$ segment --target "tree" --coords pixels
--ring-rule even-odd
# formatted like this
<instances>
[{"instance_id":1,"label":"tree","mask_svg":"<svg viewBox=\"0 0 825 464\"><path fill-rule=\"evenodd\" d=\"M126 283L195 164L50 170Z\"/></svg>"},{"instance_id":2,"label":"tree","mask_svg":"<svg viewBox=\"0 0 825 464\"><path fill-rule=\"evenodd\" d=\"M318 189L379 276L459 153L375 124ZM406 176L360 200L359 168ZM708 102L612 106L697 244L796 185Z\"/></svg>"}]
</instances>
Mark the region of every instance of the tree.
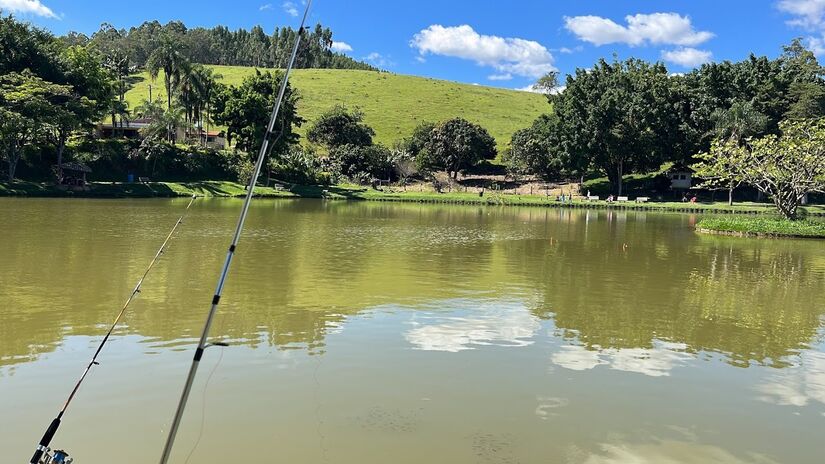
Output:
<instances>
[{"instance_id":1,"label":"tree","mask_svg":"<svg viewBox=\"0 0 825 464\"><path fill-rule=\"evenodd\" d=\"M44 79L51 82L57 82L61 76L60 63L57 57L58 51L53 36L45 30L36 28L27 23L17 21L13 16L3 16L0 11L0 76L15 72L22 72L27 69Z\"/></svg>"},{"instance_id":2,"label":"tree","mask_svg":"<svg viewBox=\"0 0 825 464\"><path fill-rule=\"evenodd\" d=\"M189 64L189 62L181 52L181 45L174 35L168 33L163 35L157 48L152 52L147 61L146 66L151 78L155 80L162 70L164 75L164 83L167 99L167 111L172 109L172 101L173 91L177 89L181 81L182 76ZM173 141L175 127L167 127L167 137L169 141Z\"/></svg>"},{"instance_id":3,"label":"tree","mask_svg":"<svg viewBox=\"0 0 825 464\"><path fill-rule=\"evenodd\" d=\"M789 83L787 97L789 105L784 117L792 119L812 119L825 116L825 84L822 79L825 72L818 62L815 54L804 46L799 38L793 40L790 44L783 47L783 53L779 60L781 64L785 79Z\"/></svg>"},{"instance_id":4,"label":"tree","mask_svg":"<svg viewBox=\"0 0 825 464\"><path fill-rule=\"evenodd\" d=\"M557 179L582 173L584 166L576 166L566 150L564 144L563 127L559 118L556 114L541 116L528 128L517 131L512 137L509 151L504 158L510 172L520 175L527 174L536 174L545 179Z\"/></svg>"},{"instance_id":5,"label":"tree","mask_svg":"<svg viewBox=\"0 0 825 464\"><path fill-rule=\"evenodd\" d=\"M211 69L199 64L188 66L183 74L179 88L179 100L185 111L187 125L196 128L200 135L205 122L208 130L209 112L209 104L217 85L217 79L222 78ZM199 136L200 141L205 142L205 138Z\"/></svg>"},{"instance_id":6,"label":"tree","mask_svg":"<svg viewBox=\"0 0 825 464\"><path fill-rule=\"evenodd\" d=\"M230 142L234 140L238 149L249 153L261 146L280 87L283 77L283 72L261 72L256 70L255 74L246 77L240 86L227 87L215 95L212 102L215 123L226 126L227 138ZM288 83L286 88L283 102L274 128L278 138L270 147L275 154L285 153L290 147L298 142L299 136L294 130L305 122L297 113L298 95Z\"/></svg>"},{"instance_id":7,"label":"tree","mask_svg":"<svg viewBox=\"0 0 825 464\"><path fill-rule=\"evenodd\" d=\"M559 90L558 81L559 73L556 71L551 71L546 74L539 79L534 86L536 90L549 96Z\"/></svg>"},{"instance_id":8,"label":"tree","mask_svg":"<svg viewBox=\"0 0 825 464\"><path fill-rule=\"evenodd\" d=\"M782 216L792 220L798 218L798 207L810 192L825 192L825 119L786 121L780 124L781 135L771 134L759 139L751 140L749 146L740 146L728 140L714 143L710 151L697 156L703 161L697 167L697 171L709 178L724 182L741 181L754 187L771 198Z\"/></svg>"},{"instance_id":9,"label":"tree","mask_svg":"<svg viewBox=\"0 0 825 464\"><path fill-rule=\"evenodd\" d=\"M417 172L416 156L412 151L409 144L403 140L395 143L390 153L390 159L396 175L401 184L406 186L408 179L418 173Z\"/></svg>"},{"instance_id":10,"label":"tree","mask_svg":"<svg viewBox=\"0 0 825 464\"><path fill-rule=\"evenodd\" d=\"M13 182L17 165L25 148L42 135L44 123L52 122L59 114L54 109L71 95L71 87L52 83L39 78L27 70L22 73L11 73L0 77L0 151L6 156L8 171L8 180Z\"/></svg>"},{"instance_id":11,"label":"tree","mask_svg":"<svg viewBox=\"0 0 825 464\"><path fill-rule=\"evenodd\" d=\"M430 169L434 168L446 170L450 177L457 178L459 171L472 167L480 161L494 159L497 154L495 140L484 128L461 118L456 118L438 124L431 130L423 151L419 154L419 166Z\"/></svg>"},{"instance_id":12,"label":"tree","mask_svg":"<svg viewBox=\"0 0 825 464\"><path fill-rule=\"evenodd\" d=\"M375 132L371 127L363 123L363 113L358 110L349 111L345 106L340 105L333 108L320 116L307 133L307 137L310 142L321 144L330 149L344 145L363 146L372 145Z\"/></svg>"},{"instance_id":13,"label":"tree","mask_svg":"<svg viewBox=\"0 0 825 464\"><path fill-rule=\"evenodd\" d=\"M650 64L633 58L623 62L615 61L611 63L601 60L591 69L577 69L575 76L568 76L565 91L552 100L560 121L564 124L568 151L577 164L590 165L604 172L620 196L623 188L622 181L624 174L658 168L671 152L672 143L677 136L679 121L673 105L672 83L664 66L660 64Z\"/></svg>"},{"instance_id":14,"label":"tree","mask_svg":"<svg viewBox=\"0 0 825 464\"><path fill-rule=\"evenodd\" d=\"M167 140L168 130L169 127L184 127L188 129L185 110L182 106L175 104L168 110L163 108L160 104L152 102L144 101L142 105L136 108L136 114L151 120L150 124L141 131L145 138L158 139L163 138Z\"/></svg>"},{"instance_id":15,"label":"tree","mask_svg":"<svg viewBox=\"0 0 825 464\"><path fill-rule=\"evenodd\" d=\"M764 133L768 124L768 117L758 111L750 103L736 102L729 109L717 109L711 116L715 126L714 131L717 137L725 140L736 146L742 146L747 138ZM728 204L733 205L733 192L741 183L741 179L731 177L727 186L728 190ZM729 151L733 156L734 151L729 147L718 145L717 149ZM727 164L738 162L732 157L728 160L718 160Z\"/></svg>"},{"instance_id":16,"label":"tree","mask_svg":"<svg viewBox=\"0 0 825 464\"><path fill-rule=\"evenodd\" d=\"M329 157L333 164L333 169L350 180L358 183L365 184L377 179L391 179L394 169L391 151L381 145L353 145L347 144L334 147L331 149Z\"/></svg>"},{"instance_id":17,"label":"tree","mask_svg":"<svg viewBox=\"0 0 825 464\"><path fill-rule=\"evenodd\" d=\"M69 47L63 51L62 57L64 70L63 81L69 84L70 92L58 101L54 102L52 118L45 125L47 138L55 147L57 154L57 170L58 182L62 182L62 172L63 156L68 139L73 132L79 129L92 127L114 103L123 103L125 113L125 102L114 99L117 82L102 64L99 56L87 47Z\"/></svg>"}]
</instances>

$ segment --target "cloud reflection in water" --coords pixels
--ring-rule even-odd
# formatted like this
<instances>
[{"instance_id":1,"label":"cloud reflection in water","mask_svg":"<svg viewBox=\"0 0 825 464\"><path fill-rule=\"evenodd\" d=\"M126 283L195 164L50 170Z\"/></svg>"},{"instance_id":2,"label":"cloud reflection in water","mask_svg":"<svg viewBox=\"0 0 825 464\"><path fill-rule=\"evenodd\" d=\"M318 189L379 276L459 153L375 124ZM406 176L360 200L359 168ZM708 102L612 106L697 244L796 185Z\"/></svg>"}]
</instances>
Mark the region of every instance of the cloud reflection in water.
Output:
<instances>
[{"instance_id":1,"label":"cloud reflection in water","mask_svg":"<svg viewBox=\"0 0 825 464\"><path fill-rule=\"evenodd\" d=\"M672 369L676 366L692 358L692 355L686 352L687 346L681 343L674 343L654 340L652 348L604 349L589 349L580 345L569 345L561 347L559 351L551 355L551 360L554 364L568 369L581 371L592 369L600 365L609 365L611 369L642 374L653 377L669 376Z\"/></svg>"},{"instance_id":2,"label":"cloud reflection in water","mask_svg":"<svg viewBox=\"0 0 825 464\"><path fill-rule=\"evenodd\" d=\"M413 321L414 328L406 332L405 338L419 350L455 352L474 349L479 346L500 346L521 347L531 345L534 337L540 328L540 320L528 311L522 303L493 301L465 300L448 300L439 306L457 309L447 315L440 315L436 313L429 313L424 317L424 321L417 320Z\"/></svg>"},{"instance_id":3,"label":"cloud reflection in water","mask_svg":"<svg viewBox=\"0 0 825 464\"><path fill-rule=\"evenodd\" d=\"M757 386L755 390L761 394L759 398L764 401L787 406L805 406L814 401L825 405L825 353L814 351L804 351L799 356L798 366L784 369L771 376L768 381Z\"/></svg>"},{"instance_id":4,"label":"cloud reflection in water","mask_svg":"<svg viewBox=\"0 0 825 464\"><path fill-rule=\"evenodd\" d=\"M725 464L767 464L776 462L764 456L753 454L744 458L740 458L721 448L715 446L686 442L665 440L657 443L645 444L604 444L600 446L601 452L591 454L584 460L584 464L702 464L708 463Z\"/></svg>"}]
</instances>

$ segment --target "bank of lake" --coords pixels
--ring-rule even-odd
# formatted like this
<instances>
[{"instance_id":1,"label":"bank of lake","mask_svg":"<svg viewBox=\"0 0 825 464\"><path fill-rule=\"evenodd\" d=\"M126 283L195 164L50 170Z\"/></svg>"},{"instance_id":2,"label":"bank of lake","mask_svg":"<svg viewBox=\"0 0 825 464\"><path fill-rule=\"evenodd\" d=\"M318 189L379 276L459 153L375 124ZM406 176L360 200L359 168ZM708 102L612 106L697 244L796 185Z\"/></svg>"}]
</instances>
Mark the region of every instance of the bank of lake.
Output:
<instances>
[{"instance_id":1,"label":"bank of lake","mask_svg":"<svg viewBox=\"0 0 825 464\"><path fill-rule=\"evenodd\" d=\"M375 201L522 206L565 207L569 208L616 209L695 213L744 214L777 214L771 203L741 202L730 205L724 202L700 202L696 203L651 201L638 203L632 200L625 202L591 201L576 199L560 202L556 196L536 195L522 195L489 191L482 196L476 193L456 192L440 193L429 191L402 190L398 187L384 188L380 190L354 185L316 186L308 185L256 186L255 196L266 198L319 198L335 200L366 200ZM246 193L245 185L229 181L159 182L137 183L105 182L91 182L84 190L74 190L58 187L52 183L24 182L0 182L0 196L104 198L135 198L184 197L194 195L210 197L243 197ZM816 217L825 217L825 205L809 205L799 209L805 214Z\"/></svg>"}]
</instances>

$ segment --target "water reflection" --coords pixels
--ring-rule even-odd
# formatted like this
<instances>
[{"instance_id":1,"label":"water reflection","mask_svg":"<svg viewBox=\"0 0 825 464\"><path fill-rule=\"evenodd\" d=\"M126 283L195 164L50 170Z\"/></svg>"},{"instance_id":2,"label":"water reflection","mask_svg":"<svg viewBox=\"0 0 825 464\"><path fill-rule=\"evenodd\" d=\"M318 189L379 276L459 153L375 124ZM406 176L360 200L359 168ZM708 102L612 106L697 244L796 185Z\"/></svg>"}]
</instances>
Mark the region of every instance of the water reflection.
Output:
<instances>
[{"instance_id":1,"label":"water reflection","mask_svg":"<svg viewBox=\"0 0 825 464\"><path fill-rule=\"evenodd\" d=\"M771 375L767 381L755 387L761 400L781 405L802 407L812 402L817 402L825 406L825 352L805 351L799 355L791 367Z\"/></svg>"},{"instance_id":2,"label":"water reflection","mask_svg":"<svg viewBox=\"0 0 825 464\"><path fill-rule=\"evenodd\" d=\"M785 360L810 346L825 312L825 257L818 243L799 241L746 241L696 235L689 226L690 217L629 212L435 206L303 201L256 202L235 271L230 278L215 334L250 345L321 350L330 331L367 308L385 305L408 311L446 310L468 294L483 292L488 300L526 301L532 317L507 307L468 306L456 321L423 317L408 336L419 348L460 350L487 342L528 344L537 319L552 319L560 335L587 349L567 348L559 362L580 367L608 363L614 368L662 374L682 357L665 358L660 344L673 343L665 352L718 352L733 365L763 364L782 367ZM30 361L55 348L66 335L98 335L157 246L156 242L184 205L174 200L123 201L3 200L0 204L5 251L0 267L0 366ZM177 345L190 343L202 321L204 303L209 301L226 236L232 229L238 202L214 200L197 203L181 233L149 281L119 334L136 334ZM61 241L51 238L54 217L61 217Z\"/></svg>"},{"instance_id":3,"label":"water reflection","mask_svg":"<svg viewBox=\"0 0 825 464\"><path fill-rule=\"evenodd\" d=\"M526 310L523 304L515 302L467 300L447 300L433 305L449 312L443 313L424 312L419 314L420 309L415 311L415 317L411 324L415 327L406 332L405 338L418 349L432 351L456 352L473 349L482 346L498 346L521 347L531 345L533 337L540 328L539 319Z\"/></svg>"},{"instance_id":4,"label":"water reflection","mask_svg":"<svg viewBox=\"0 0 825 464\"><path fill-rule=\"evenodd\" d=\"M593 369L600 365L606 365L615 370L637 373L653 377L669 376L672 369L686 361L695 358L687 352L687 345L678 343L672 343L654 340L652 348L602 349L594 347L589 349L581 345L566 345L551 356L552 363L565 368L579 371Z\"/></svg>"},{"instance_id":5,"label":"water reflection","mask_svg":"<svg viewBox=\"0 0 825 464\"><path fill-rule=\"evenodd\" d=\"M774 460L762 455L752 455L745 457L738 457L719 447L688 442L670 441L661 441L656 443L646 444L601 444L600 451L592 454L584 460L582 464L705 464L709 463L720 464L776 464Z\"/></svg>"},{"instance_id":6,"label":"water reflection","mask_svg":"<svg viewBox=\"0 0 825 464\"><path fill-rule=\"evenodd\" d=\"M825 260L820 243L803 241L754 241L695 235L686 216L623 212L302 201L256 201L213 331L215 338L232 342L221 365L211 351L206 364L218 369L206 396L198 385L192 404L209 404L208 415L189 415L181 443L194 442L202 416L209 422L195 459L206 464L260 459L259 443L278 440L280 460L301 462L384 463L452 462L689 463L820 462L824 383L823 334ZM29 452L27 443L47 421L107 324L186 201L0 200L0 232L6 249L0 264L0 414L16 427L0 434L0 448L14 456ZM62 440L88 463L117 452L144 463L153 460L205 313L240 202L216 200L197 202L188 221L149 281L82 394ZM113 411L132 418L129 435L111 424Z\"/></svg>"}]
</instances>

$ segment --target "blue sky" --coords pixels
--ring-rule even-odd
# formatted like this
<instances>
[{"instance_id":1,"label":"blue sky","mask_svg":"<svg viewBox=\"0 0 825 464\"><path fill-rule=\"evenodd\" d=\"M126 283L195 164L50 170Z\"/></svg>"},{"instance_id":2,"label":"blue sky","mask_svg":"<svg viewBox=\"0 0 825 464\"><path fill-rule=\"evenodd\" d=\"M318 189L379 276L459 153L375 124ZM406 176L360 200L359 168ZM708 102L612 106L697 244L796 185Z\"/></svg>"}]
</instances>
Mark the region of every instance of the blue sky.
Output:
<instances>
[{"instance_id":1,"label":"blue sky","mask_svg":"<svg viewBox=\"0 0 825 464\"><path fill-rule=\"evenodd\" d=\"M672 72L684 72L705 61L740 60L751 52L774 57L793 37L802 37L821 56L825 56L825 0L581 0L567 3L548 0L499 1L441 0L394 1L390 0L315 0L310 20L331 26L339 47L355 58L366 60L390 71L509 88L523 88L533 83L540 74L553 69L567 74L579 67L590 67L599 57L634 57L665 61ZM118 2L98 0L0 0L0 8L59 34L72 30L90 34L104 22L127 28L155 18L163 23L177 18L191 27L223 24L233 29L261 24L267 32L280 25L297 25L302 0L162 1Z\"/></svg>"}]
</instances>

